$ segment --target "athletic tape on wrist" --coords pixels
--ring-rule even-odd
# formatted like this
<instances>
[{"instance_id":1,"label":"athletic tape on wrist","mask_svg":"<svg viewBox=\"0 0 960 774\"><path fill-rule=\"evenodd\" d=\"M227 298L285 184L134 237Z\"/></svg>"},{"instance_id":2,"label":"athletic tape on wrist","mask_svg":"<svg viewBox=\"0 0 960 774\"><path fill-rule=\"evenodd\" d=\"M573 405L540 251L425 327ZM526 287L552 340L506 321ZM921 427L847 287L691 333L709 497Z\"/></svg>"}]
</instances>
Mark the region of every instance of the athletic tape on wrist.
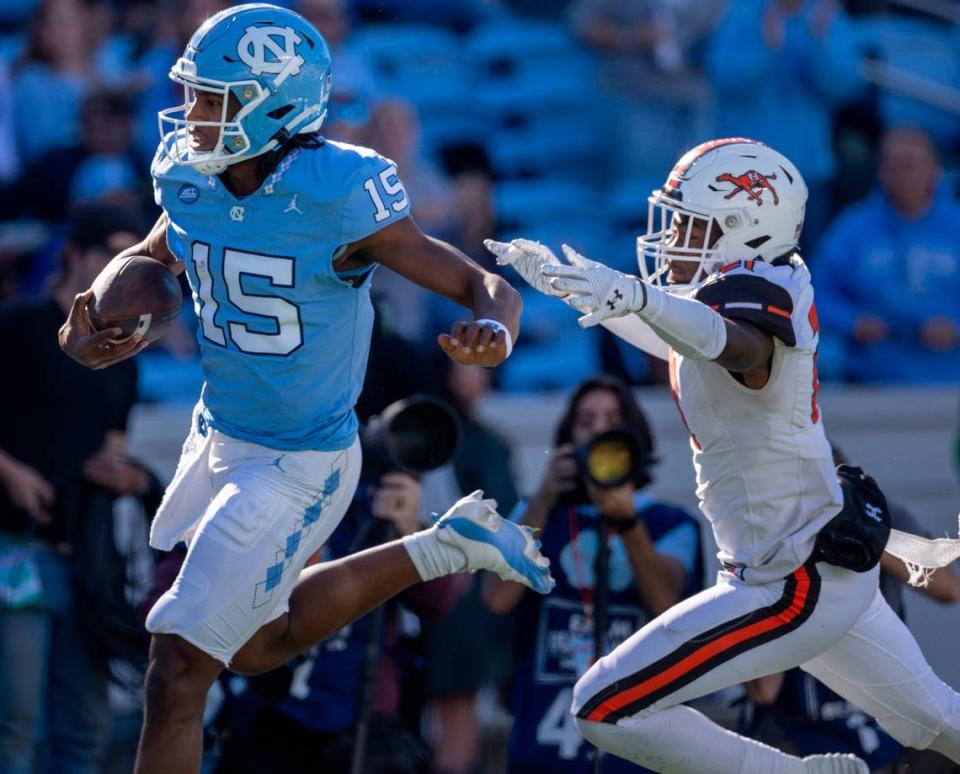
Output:
<instances>
[{"instance_id":1,"label":"athletic tape on wrist","mask_svg":"<svg viewBox=\"0 0 960 774\"><path fill-rule=\"evenodd\" d=\"M474 320L474 322L479 325L488 325L493 328L498 332L503 331L505 336L506 356L508 357L511 355L513 347L512 337L507 327L502 323L496 320L486 318Z\"/></svg>"}]
</instances>

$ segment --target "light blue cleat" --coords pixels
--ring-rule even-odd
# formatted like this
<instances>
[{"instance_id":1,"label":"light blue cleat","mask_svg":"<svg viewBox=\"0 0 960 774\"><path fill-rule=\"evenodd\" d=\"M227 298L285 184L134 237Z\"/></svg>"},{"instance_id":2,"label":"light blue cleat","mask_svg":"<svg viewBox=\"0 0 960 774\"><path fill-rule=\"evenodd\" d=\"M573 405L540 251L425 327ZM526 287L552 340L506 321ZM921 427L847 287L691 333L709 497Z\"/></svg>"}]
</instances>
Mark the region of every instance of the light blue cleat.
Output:
<instances>
[{"instance_id":1,"label":"light blue cleat","mask_svg":"<svg viewBox=\"0 0 960 774\"><path fill-rule=\"evenodd\" d=\"M501 517L496 510L496 500L482 499L483 492L478 490L457 501L435 524L436 539L445 545L460 550L466 561L465 571L474 572L479 569L489 570L497 574L501 579L521 583L542 594L548 594L556 584L549 571L550 561L539 552L539 541L535 540L531 528L515 524Z\"/></svg>"}]
</instances>

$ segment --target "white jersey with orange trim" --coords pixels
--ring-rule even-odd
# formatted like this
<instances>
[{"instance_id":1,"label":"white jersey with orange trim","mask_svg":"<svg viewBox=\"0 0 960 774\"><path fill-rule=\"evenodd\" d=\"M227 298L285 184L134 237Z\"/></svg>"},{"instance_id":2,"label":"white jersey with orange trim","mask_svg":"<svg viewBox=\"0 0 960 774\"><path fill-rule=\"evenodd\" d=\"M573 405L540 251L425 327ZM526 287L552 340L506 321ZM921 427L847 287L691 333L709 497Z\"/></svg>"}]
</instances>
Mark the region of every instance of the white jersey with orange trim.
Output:
<instances>
[{"instance_id":1,"label":"white jersey with orange trim","mask_svg":"<svg viewBox=\"0 0 960 774\"><path fill-rule=\"evenodd\" d=\"M713 527L721 562L738 567L737 574L749 584L786 577L806 561L812 551L816 533L842 508L842 498L818 406L816 356L819 334L809 270L797 255L774 264L758 261L736 262L723 267L693 294L724 317L749 321L772 335L774 343L770 377L764 388L750 389L719 364L695 360L670 352L670 384L691 438L700 507Z\"/></svg>"}]
</instances>

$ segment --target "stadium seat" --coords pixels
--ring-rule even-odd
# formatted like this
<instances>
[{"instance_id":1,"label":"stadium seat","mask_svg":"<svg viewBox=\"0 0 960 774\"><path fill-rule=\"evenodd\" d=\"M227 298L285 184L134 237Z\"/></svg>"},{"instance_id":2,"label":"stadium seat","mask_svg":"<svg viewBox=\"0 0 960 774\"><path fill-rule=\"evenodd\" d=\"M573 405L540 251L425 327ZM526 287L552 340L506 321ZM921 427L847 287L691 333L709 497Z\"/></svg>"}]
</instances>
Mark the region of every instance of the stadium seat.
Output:
<instances>
[{"instance_id":1,"label":"stadium seat","mask_svg":"<svg viewBox=\"0 0 960 774\"><path fill-rule=\"evenodd\" d=\"M564 26L547 23L525 21L520 22L497 22L480 27L467 39L467 51L472 67L478 95L489 107L496 108L498 95L505 94L509 108L513 91L542 104L547 98L587 97L595 91L597 67L594 56L576 41Z\"/></svg>"},{"instance_id":2,"label":"stadium seat","mask_svg":"<svg viewBox=\"0 0 960 774\"><path fill-rule=\"evenodd\" d=\"M611 257L608 263L622 271L636 273L636 238L647 231L648 205L647 199L652 191L661 185L663 181L650 178L639 178L624 181L612 189L606 197L606 211L609 217L612 231L611 240Z\"/></svg>"},{"instance_id":3,"label":"stadium seat","mask_svg":"<svg viewBox=\"0 0 960 774\"><path fill-rule=\"evenodd\" d=\"M541 225L551 223L565 224L573 220L598 222L604 220L604 215L601 196L592 189L572 182L558 181L532 181L511 181L498 184L495 193L495 199L498 222L502 231L524 230L535 223Z\"/></svg>"},{"instance_id":4,"label":"stadium seat","mask_svg":"<svg viewBox=\"0 0 960 774\"><path fill-rule=\"evenodd\" d=\"M428 25L372 25L360 28L350 40L350 49L365 58L378 76L387 84L402 84L406 80L455 78L464 83L467 77L460 43L455 35L441 28Z\"/></svg>"},{"instance_id":5,"label":"stadium seat","mask_svg":"<svg viewBox=\"0 0 960 774\"><path fill-rule=\"evenodd\" d=\"M492 128L489 146L493 164L502 178L540 177L573 180L594 185L598 183L602 145L601 135L594 123L593 97L553 93L538 86L523 83L501 88L489 87L481 90L476 104Z\"/></svg>"},{"instance_id":6,"label":"stadium seat","mask_svg":"<svg viewBox=\"0 0 960 774\"><path fill-rule=\"evenodd\" d=\"M586 377L600 370L599 331L581 331L576 322L577 314L561 302L525 287L520 290L525 304L521 320L523 334L517 344L517 353L497 368L497 375L502 389L508 392L524 392L572 388Z\"/></svg>"},{"instance_id":7,"label":"stadium seat","mask_svg":"<svg viewBox=\"0 0 960 774\"><path fill-rule=\"evenodd\" d=\"M596 183L601 142L591 118L595 97L596 64L594 59L562 25L525 20L522 24L518 22L500 21L479 27L466 41L474 73L477 105L492 125L490 145L492 160L499 175L506 178L543 177L578 180L587 183Z\"/></svg>"},{"instance_id":8,"label":"stadium seat","mask_svg":"<svg viewBox=\"0 0 960 774\"><path fill-rule=\"evenodd\" d=\"M480 27L468 37L467 50L480 78L486 80L509 80L523 77L527 72L539 72L536 68L545 63L555 68L560 75L568 73L565 62L582 62L591 59L576 40L565 25L525 20L519 21L498 21ZM582 87L587 88L594 84L584 83Z\"/></svg>"},{"instance_id":9,"label":"stadium seat","mask_svg":"<svg viewBox=\"0 0 960 774\"><path fill-rule=\"evenodd\" d=\"M926 19L883 15L867 15L855 19L862 54L877 58L895 68L925 81L955 90L960 81L960 47L955 28ZM939 143L953 143L960 133L960 116L902 93L880 87L880 109L886 125L912 124L922 127Z\"/></svg>"}]
</instances>

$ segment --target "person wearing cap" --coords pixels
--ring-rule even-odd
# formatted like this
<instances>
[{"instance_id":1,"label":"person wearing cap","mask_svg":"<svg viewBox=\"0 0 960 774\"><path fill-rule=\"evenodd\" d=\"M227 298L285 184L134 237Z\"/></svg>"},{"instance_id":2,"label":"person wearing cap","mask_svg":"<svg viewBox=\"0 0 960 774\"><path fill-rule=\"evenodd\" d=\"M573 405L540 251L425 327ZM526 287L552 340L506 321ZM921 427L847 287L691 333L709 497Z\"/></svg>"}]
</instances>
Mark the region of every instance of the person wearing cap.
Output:
<instances>
[{"instance_id":1,"label":"person wearing cap","mask_svg":"<svg viewBox=\"0 0 960 774\"><path fill-rule=\"evenodd\" d=\"M77 293L86 289L114 254L137 241L142 228L138 214L113 205L99 204L78 209L70 222L59 275L49 295L29 300L15 300L0 306L0 360L7 371L0 387L0 590L0 770L8 774L36 771L36 752L43 748L45 771L97 772L110 717L107 702L107 656L89 636L81 618L88 606L77 602L83 578L74 569L83 558L78 548L85 506L94 490L114 495L144 495L154 482L151 474L125 454L125 427L136 396L137 368L133 360L105 370L89 370L64 355L58 344L58 330Z\"/></svg>"}]
</instances>

